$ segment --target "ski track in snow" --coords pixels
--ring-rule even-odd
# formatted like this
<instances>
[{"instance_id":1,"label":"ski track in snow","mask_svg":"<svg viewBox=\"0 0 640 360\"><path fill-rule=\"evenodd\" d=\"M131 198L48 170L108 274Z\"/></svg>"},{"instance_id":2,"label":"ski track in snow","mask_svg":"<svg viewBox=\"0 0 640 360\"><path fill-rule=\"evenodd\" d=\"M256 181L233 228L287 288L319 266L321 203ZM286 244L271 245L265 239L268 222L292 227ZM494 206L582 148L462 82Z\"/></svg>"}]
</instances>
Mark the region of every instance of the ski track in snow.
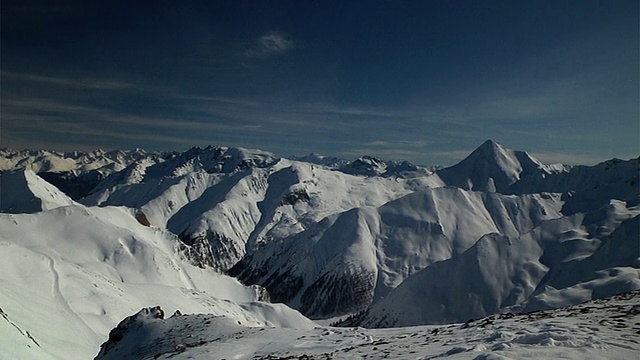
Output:
<instances>
[{"instance_id":1,"label":"ski track in snow","mask_svg":"<svg viewBox=\"0 0 640 360\"><path fill-rule=\"evenodd\" d=\"M49 268L52 273L53 281L52 280L51 293L58 304L62 305L66 313L76 318L79 322L85 329L87 331L94 336L97 337L99 336L86 322L83 318L74 311L60 289L60 279L59 274L55 267L55 261L50 255L39 253L43 256L48 259L48 264Z\"/></svg>"}]
</instances>

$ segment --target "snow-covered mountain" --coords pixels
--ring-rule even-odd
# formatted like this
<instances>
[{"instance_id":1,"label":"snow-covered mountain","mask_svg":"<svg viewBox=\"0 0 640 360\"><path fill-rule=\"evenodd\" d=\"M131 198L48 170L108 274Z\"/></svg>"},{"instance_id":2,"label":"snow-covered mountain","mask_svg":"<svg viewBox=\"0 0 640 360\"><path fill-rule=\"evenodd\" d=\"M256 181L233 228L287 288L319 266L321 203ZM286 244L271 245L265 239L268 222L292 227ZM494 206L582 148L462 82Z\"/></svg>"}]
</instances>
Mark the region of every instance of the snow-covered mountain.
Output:
<instances>
[{"instance_id":1,"label":"snow-covered mountain","mask_svg":"<svg viewBox=\"0 0 640 360\"><path fill-rule=\"evenodd\" d=\"M112 172L119 171L133 162L149 157L167 156L171 153L162 154L158 153L148 153L142 149L128 150L120 150L108 151L98 150L87 152L73 151L75 152L63 152L40 150L15 150L14 149L0 149L0 173L13 170L22 169L32 170L37 173L59 173L72 172L76 174L80 174L89 172L93 170L101 169Z\"/></svg>"},{"instance_id":2,"label":"snow-covered mountain","mask_svg":"<svg viewBox=\"0 0 640 360\"><path fill-rule=\"evenodd\" d=\"M394 178L354 176L313 164L276 158L273 154L242 149L209 147L204 149L194 149L161 163L138 162L104 180L93 192L80 201L86 205L113 206L125 206L142 209L153 225L165 227L179 236L184 242L201 250L205 264L224 271L230 268L260 243L297 233L327 216L360 206L377 206L412 191L420 181Z\"/></svg>"},{"instance_id":3,"label":"snow-covered mountain","mask_svg":"<svg viewBox=\"0 0 640 360\"><path fill-rule=\"evenodd\" d=\"M99 150L88 152L63 152L40 150L22 150L0 149L0 174L17 170L31 170L47 181L66 193L72 199L76 200L84 197L109 175L120 171L132 163L143 161L161 162L176 155L176 153L148 153L142 149L105 151Z\"/></svg>"},{"instance_id":4,"label":"snow-covered mountain","mask_svg":"<svg viewBox=\"0 0 640 360\"><path fill-rule=\"evenodd\" d=\"M471 246L484 234L496 232L516 237L527 232L540 221L559 217L561 204L559 196L545 195L508 196L492 193L468 192L457 188L443 187L414 192L378 207L366 207L356 208L327 218L307 230L276 242L270 242L246 257L229 272L246 283L258 283L267 288L275 301L282 301L313 317L320 318L340 315L365 309L373 301L383 297L408 276L432 263L448 259L461 253Z\"/></svg>"},{"instance_id":5,"label":"snow-covered mountain","mask_svg":"<svg viewBox=\"0 0 640 360\"><path fill-rule=\"evenodd\" d=\"M638 254L640 208L639 159L607 161L594 166L545 165L523 151L513 151L489 140L459 164L438 170L366 157L349 162L317 155L286 159L265 151L222 147L193 148L183 153L110 152L66 153L2 150L0 181L0 259L2 263L0 305L4 319L0 347L12 350L7 354L62 358L68 346L78 347L77 358L91 357L118 321L141 308L159 305L166 310L224 316L243 326L315 326L300 313L316 319L351 316L348 323L369 326L412 325L463 321L496 313L556 308L625 291L640 289ZM287 306L254 302L269 299ZM53 332L49 323L65 330Z\"/></svg>"},{"instance_id":6,"label":"snow-covered mountain","mask_svg":"<svg viewBox=\"0 0 640 360\"><path fill-rule=\"evenodd\" d=\"M65 194L57 188L40 177L30 170L20 170L0 175L0 212L7 213L34 213L62 206L71 205L76 203Z\"/></svg>"},{"instance_id":7,"label":"snow-covered mountain","mask_svg":"<svg viewBox=\"0 0 640 360\"><path fill-rule=\"evenodd\" d=\"M386 297L368 310L358 324L368 327L410 326L428 323L458 322L506 311L516 312L549 309L632 290L640 289L640 209L636 207L630 209L623 203L613 199L610 206L595 213L579 214L543 221L530 231L518 237L512 237L499 233L488 233L462 254L432 265L409 277Z\"/></svg>"},{"instance_id":8,"label":"snow-covered mountain","mask_svg":"<svg viewBox=\"0 0 640 360\"><path fill-rule=\"evenodd\" d=\"M470 190L488 192L496 192L504 194L561 193L565 202L564 215L594 210L607 205L610 199L617 199L625 201L631 206L639 205L638 189L639 189L638 175L640 171L640 157L626 161L618 159L609 160L594 166L578 166L570 167L557 164L545 165L525 152L511 150L489 139L458 164L436 171L444 184Z\"/></svg>"},{"instance_id":9,"label":"snow-covered mountain","mask_svg":"<svg viewBox=\"0 0 640 360\"><path fill-rule=\"evenodd\" d=\"M31 212L36 201L30 201L10 207L16 214L0 213L0 306L3 316L0 340L1 359L53 358L58 359L85 359L94 356L110 330L123 317L149 304L159 304L169 310L179 308L185 312L216 314L248 326L280 326L311 322L288 307L255 302L268 299L268 295L259 287L248 287L210 268L204 269L194 265L190 254L193 250L166 229L149 226L143 213L126 207L85 207L66 198L35 213L24 213L18 205ZM10 176L10 185L23 179L23 188L33 189L32 196L41 201L50 195L31 170L19 173L3 174L0 180L6 185L5 176Z\"/></svg>"},{"instance_id":10,"label":"snow-covered mountain","mask_svg":"<svg viewBox=\"0 0 640 360\"><path fill-rule=\"evenodd\" d=\"M513 189L518 187L520 183L527 183L525 189L531 192L538 192L539 183L551 175L567 172L567 168L561 165L545 165L525 152L511 150L492 140L488 140L458 164L439 170L438 175L447 185L454 186L467 190L490 192L496 192L506 194L514 193Z\"/></svg>"}]
</instances>

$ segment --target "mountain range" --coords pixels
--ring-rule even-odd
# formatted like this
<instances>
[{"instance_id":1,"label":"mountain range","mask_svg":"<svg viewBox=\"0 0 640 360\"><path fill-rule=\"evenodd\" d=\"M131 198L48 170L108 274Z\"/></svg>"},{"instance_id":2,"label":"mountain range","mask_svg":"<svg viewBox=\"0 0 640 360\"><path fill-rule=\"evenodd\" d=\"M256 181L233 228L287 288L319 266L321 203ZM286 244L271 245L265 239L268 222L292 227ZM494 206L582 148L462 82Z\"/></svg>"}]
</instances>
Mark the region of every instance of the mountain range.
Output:
<instances>
[{"instance_id":1,"label":"mountain range","mask_svg":"<svg viewBox=\"0 0 640 360\"><path fill-rule=\"evenodd\" d=\"M592 166L545 165L524 151L513 151L489 139L458 164L450 167L427 167L366 157L350 161L316 155L284 159L266 151L220 147L194 148L184 152L105 151L63 153L42 151L0 149L0 256L2 260L0 304L6 323L2 323L0 345L18 358L69 358L64 354L70 345L78 359L93 356L119 320L143 308L158 305L167 310L224 316L242 326L314 327L312 320L332 319L345 326L388 327L457 323L498 313L548 310L640 289L640 236L639 177L640 158L625 160L614 159Z\"/></svg>"}]
</instances>

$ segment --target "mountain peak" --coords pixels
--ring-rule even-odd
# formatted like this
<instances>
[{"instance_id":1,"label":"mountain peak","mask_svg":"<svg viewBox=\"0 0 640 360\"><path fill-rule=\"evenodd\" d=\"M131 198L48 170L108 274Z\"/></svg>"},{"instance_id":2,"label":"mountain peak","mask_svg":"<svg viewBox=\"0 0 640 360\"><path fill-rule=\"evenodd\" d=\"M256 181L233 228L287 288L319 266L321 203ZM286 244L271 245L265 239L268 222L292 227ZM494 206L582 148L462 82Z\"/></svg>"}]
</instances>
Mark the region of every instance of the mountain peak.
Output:
<instances>
[{"instance_id":1,"label":"mountain peak","mask_svg":"<svg viewBox=\"0 0 640 360\"><path fill-rule=\"evenodd\" d=\"M509 193L509 187L521 179L521 175L525 173L529 175L543 172L547 173L546 167L537 160L525 152L510 150L494 140L487 140L458 164L438 171L438 174L446 184L469 190Z\"/></svg>"},{"instance_id":2,"label":"mountain peak","mask_svg":"<svg viewBox=\"0 0 640 360\"><path fill-rule=\"evenodd\" d=\"M508 149L501 144L491 139L489 139L473 151L467 158L471 158L475 154L483 154L487 156L491 156L492 158L501 157L509 157L510 153L514 153L514 151Z\"/></svg>"},{"instance_id":3,"label":"mountain peak","mask_svg":"<svg viewBox=\"0 0 640 360\"><path fill-rule=\"evenodd\" d=\"M489 148L493 149L500 148L504 149L504 148L501 144L496 141L492 139L487 139L483 144L478 147L481 148Z\"/></svg>"}]
</instances>

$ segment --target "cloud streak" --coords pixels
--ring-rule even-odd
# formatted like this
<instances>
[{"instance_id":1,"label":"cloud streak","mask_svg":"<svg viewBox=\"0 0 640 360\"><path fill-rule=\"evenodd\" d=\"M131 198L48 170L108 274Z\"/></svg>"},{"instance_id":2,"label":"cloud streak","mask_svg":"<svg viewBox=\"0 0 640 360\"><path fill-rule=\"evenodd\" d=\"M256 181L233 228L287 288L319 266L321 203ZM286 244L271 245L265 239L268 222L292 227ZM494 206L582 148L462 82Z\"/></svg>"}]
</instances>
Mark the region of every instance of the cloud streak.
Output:
<instances>
[{"instance_id":1,"label":"cloud streak","mask_svg":"<svg viewBox=\"0 0 640 360\"><path fill-rule=\"evenodd\" d=\"M16 72L6 71L2 71L0 76L20 81L53 85L102 90L120 90L134 88L133 84L127 82L104 79L81 78L63 77L46 76L34 74Z\"/></svg>"}]
</instances>

